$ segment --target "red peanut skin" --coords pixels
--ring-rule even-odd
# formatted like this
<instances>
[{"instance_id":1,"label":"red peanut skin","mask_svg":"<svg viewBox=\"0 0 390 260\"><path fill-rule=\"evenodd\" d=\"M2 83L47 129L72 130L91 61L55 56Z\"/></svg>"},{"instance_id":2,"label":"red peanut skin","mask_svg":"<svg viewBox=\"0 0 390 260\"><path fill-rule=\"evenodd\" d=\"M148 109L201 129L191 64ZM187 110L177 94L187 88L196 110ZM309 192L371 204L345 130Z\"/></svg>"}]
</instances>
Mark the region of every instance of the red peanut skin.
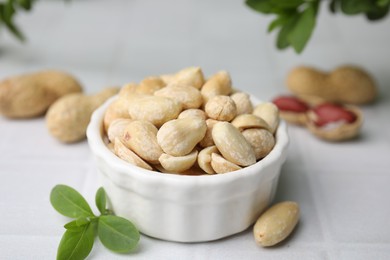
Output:
<instances>
[{"instance_id":1,"label":"red peanut skin","mask_svg":"<svg viewBox=\"0 0 390 260\"><path fill-rule=\"evenodd\" d=\"M316 125L320 127L332 122L343 121L347 122L348 123L352 123L357 120L357 116L352 112L339 105L330 103L325 103L320 105L319 105L312 109L315 114L316 114L317 118L315 122Z\"/></svg>"},{"instance_id":2,"label":"red peanut skin","mask_svg":"<svg viewBox=\"0 0 390 260\"><path fill-rule=\"evenodd\" d=\"M274 99L273 102L281 111L289 111L297 113L304 113L308 111L309 107L306 103L299 99L295 97L291 96L281 96Z\"/></svg>"}]
</instances>

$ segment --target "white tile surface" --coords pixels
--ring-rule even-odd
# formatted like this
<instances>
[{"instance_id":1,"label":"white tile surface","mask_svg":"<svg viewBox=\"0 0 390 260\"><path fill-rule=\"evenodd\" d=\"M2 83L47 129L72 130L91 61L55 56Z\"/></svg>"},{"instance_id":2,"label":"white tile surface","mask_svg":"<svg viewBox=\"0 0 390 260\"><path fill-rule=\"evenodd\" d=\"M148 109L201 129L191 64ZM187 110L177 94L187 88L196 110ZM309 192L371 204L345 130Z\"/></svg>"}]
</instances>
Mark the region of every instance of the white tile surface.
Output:
<instances>
[{"instance_id":1,"label":"white tile surface","mask_svg":"<svg viewBox=\"0 0 390 260\"><path fill-rule=\"evenodd\" d=\"M291 144L287 161L282 170L276 201L295 200L301 205L302 217L298 228L288 240L276 248L262 249L254 243L250 229L234 236L208 243L184 244L162 241L142 236L140 246L135 254L125 255L112 254L97 242L89 259L285 259L390 259L389 190L390 174L390 101L390 53L389 18L371 25L363 18L328 14L324 4L313 38L303 54L299 56L290 50L279 52L274 49L274 35L264 33L271 18L258 15L244 6L243 1L145 0L91 1L71 1L68 5L58 1L39 1L33 13L20 15L17 20L28 37L28 43L21 44L4 32L0 32L0 78L18 73L52 67L66 70L76 75L83 83L87 92L91 93L109 85L119 85L131 81L138 81L148 75L173 72L186 66L201 65L207 76L223 68L231 72L235 87L254 94L261 99L268 100L280 93L287 93L284 81L287 72L297 64L311 64L327 70L344 63L357 63L367 68L376 77L382 97L376 104L363 107L365 122L360 140L337 144L320 141L300 127L290 126ZM55 184L63 183L76 187L92 204L98 184L96 169L86 142L70 145L62 145L48 135L43 118L24 121L0 118L0 259L54 259L66 220L51 208L49 201L50 190Z\"/></svg>"}]
</instances>

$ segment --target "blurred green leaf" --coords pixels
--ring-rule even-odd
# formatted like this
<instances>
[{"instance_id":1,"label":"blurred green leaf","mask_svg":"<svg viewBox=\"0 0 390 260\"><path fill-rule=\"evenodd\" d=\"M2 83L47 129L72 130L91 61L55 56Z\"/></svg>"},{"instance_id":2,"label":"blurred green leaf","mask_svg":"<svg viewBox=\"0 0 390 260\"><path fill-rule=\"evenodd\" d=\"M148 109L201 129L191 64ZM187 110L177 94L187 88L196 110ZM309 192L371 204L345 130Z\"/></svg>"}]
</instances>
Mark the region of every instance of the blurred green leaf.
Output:
<instances>
[{"instance_id":1,"label":"blurred green leaf","mask_svg":"<svg viewBox=\"0 0 390 260\"><path fill-rule=\"evenodd\" d=\"M277 6L281 8L296 8L305 2L304 0L291 0L285 1L287 0L269 0L269 1L272 5Z\"/></svg>"},{"instance_id":2,"label":"blurred green leaf","mask_svg":"<svg viewBox=\"0 0 390 260\"><path fill-rule=\"evenodd\" d=\"M290 44L288 38L288 36L291 31L294 27L298 18L297 16L292 16L281 29L278 34L277 39L276 45L278 49L284 49L291 45Z\"/></svg>"},{"instance_id":3,"label":"blurred green leaf","mask_svg":"<svg viewBox=\"0 0 390 260\"><path fill-rule=\"evenodd\" d=\"M346 14L351 15L358 14L364 12L370 11L370 10L372 7L372 1L370 0L341 0L341 10Z\"/></svg>"},{"instance_id":4,"label":"blurred green leaf","mask_svg":"<svg viewBox=\"0 0 390 260\"><path fill-rule=\"evenodd\" d=\"M259 12L267 14L270 13L272 13L272 4L267 0L246 0L246 4L253 9Z\"/></svg>"},{"instance_id":5,"label":"blurred green leaf","mask_svg":"<svg viewBox=\"0 0 390 260\"><path fill-rule=\"evenodd\" d=\"M380 7L384 7L390 5L390 0L377 0L376 3L377 6Z\"/></svg>"},{"instance_id":6,"label":"blurred green leaf","mask_svg":"<svg viewBox=\"0 0 390 260\"><path fill-rule=\"evenodd\" d=\"M27 11L31 10L33 1L31 0L17 0L18 5L23 8L23 9Z\"/></svg>"},{"instance_id":7,"label":"blurred green leaf","mask_svg":"<svg viewBox=\"0 0 390 260\"><path fill-rule=\"evenodd\" d=\"M265 14L273 14L275 17L268 26L267 32L272 32L279 27L279 32L277 33L276 46L279 50L292 46L297 53L301 53L304 49L312 34L316 24L316 20L317 12L321 2L320 0L246 0L246 5L258 12ZM385 18L389 12L390 0L330 0L329 7L330 12L335 13L339 11L347 15L353 15L362 14L366 16L369 21L377 20Z\"/></svg>"},{"instance_id":8,"label":"blurred green leaf","mask_svg":"<svg viewBox=\"0 0 390 260\"><path fill-rule=\"evenodd\" d=\"M282 26L288 22L289 18L284 16L280 16L274 20L270 23L268 28L268 32L271 32L278 27Z\"/></svg>"},{"instance_id":9,"label":"blurred green leaf","mask_svg":"<svg viewBox=\"0 0 390 260\"><path fill-rule=\"evenodd\" d=\"M339 0L331 0L330 4L329 5L329 9L332 13L336 13L337 9L337 5L339 4Z\"/></svg>"},{"instance_id":10,"label":"blurred green leaf","mask_svg":"<svg viewBox=\"0 0 390 260\"><path fill-rule=\"evenodd\" d=\"M102 215L106 214L106 200L107 200L105 191L103 187L100 187L96 193L95 198L95 203L98 209Z\"/></svg>"},{"instance_id":11,"label":"blurred green leaf","mask_svg":"<svg viewBox=\"0 0 390 260\"><path fill-rule=\"evenodd\" d=\"M374 21L379 20L383 18L388 15L389 9L389 5L382 7L376 7L366 13L366 16L368 20Z\"/></svg>"},{"instance_id":12,"label":"blurred green leaf","mask_svg":"<svg viewBox=\"0 0 390 260\"><path fill-rule=\"evenodd\" d=\"M297 53L301 53L305 47L310 38L316 23L316 9L314 5L309 5L299 16L294 26L291 30L288 36L288 40L291 45Z\"/></svg>"}]
</instances>

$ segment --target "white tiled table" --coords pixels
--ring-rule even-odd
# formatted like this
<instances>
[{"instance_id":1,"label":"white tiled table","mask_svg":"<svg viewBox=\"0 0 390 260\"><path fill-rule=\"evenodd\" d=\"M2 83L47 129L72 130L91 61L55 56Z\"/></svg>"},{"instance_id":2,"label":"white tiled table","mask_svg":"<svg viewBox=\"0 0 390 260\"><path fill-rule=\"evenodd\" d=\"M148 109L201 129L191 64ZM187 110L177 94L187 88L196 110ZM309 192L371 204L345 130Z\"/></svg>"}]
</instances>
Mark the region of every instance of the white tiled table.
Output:
<instances>
[{"instance_id":1,"label":"white tiled table","mask_svg":"<svg viewBox=\"0 0 390 260\"><path fill-rule=\"evenodd\" d=\"M0 37L0 77L46 68L57 68L72 72L82 81L88 94L94 92L105 86L137 81L148 75L173 72L186 66L200 65L208 76L220 69L230 70L235 86L266 100L286 91L283 80L289 69L298 64L311 64L327 70L344 63L358 63L372 72L379 85L381 97L375 105L361 107L366 117L360 140L339 144L327 143L314 138L305 129L290 127L291 144L287 161L283 167L276 200L295 200L301 205L302 217L298 228L292 237L280 246L268 249L258 247L252 238L251 229L231 237L210 243L183 244L162 241L143 236L136 254L120 255L109 252L97 242L89 259L376 259L390 259L390 118L389 114L390 74L390 19L371 25L363 17L347 18L340 15L332 16L323 7L314 36L305 52L299 56L290 51L279 52L274 49L274 37L265 33L270 18L256 14L244 6L242 1L225 0L203 1L190 0L146 1L120 0L102 1L71 1L68 5L58 1L42 1L36 6L34 13L17 17L29 40L24 46L2 31ZM49 192L59 182L75 187L92 203L98 184L95 165L86 142L70 145L60 144L48 135L43 118L28 120L9 120L0 118L0 259L54 259L63 230L62 226L67 220L52 209L49 202Z\"/></svg>"}]
</instances>

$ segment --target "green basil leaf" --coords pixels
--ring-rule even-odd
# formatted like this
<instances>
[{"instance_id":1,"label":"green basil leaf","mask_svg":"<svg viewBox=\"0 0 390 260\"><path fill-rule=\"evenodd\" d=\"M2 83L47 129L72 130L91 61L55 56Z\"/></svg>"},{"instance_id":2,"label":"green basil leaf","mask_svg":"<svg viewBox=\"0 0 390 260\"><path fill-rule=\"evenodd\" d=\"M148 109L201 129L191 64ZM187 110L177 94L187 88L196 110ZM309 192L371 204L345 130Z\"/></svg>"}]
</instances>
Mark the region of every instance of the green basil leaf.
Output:
<instances>
[{"instance_id":1,"label":"green basil leaf","mask_svg":"<svg viewBox=\"0 0 390 260\"><path fill-rule=\"evenodd\" d=\"M291 30L293 29L298 18L298 16L292 16L281 29L278 34L277 39L276 45L278 49L283 49L287 48L290 44L288 40L288 36Z\"/></svg>"},{"instance_id":2,"label":"green basil leaf","mask_svg":"<svg viewBox=\"0 0 390 260\"><path fill-rule=\"evenodd\" d=\"M17 3L26 10L29 11L27 10L31 10L32 5L32 1L30 0L17 0Z\"/></svg>"},{"instance_id":3,"label":"green basil leaf","mask_svg":"<svg viewBox=\"0 0 390 260\"><path fill-rule=\"evenodd\" d=\"M376 3L377 6L380 7L384 7L389 5L390 4L390 0L377 0Z\"/></svg>"},{"instance_id":4,"label":"green basil leaf","mask_svg":"<svg viewBox=\"0 0 390 260\"><path fill-rule=\"evenodd\" d=\"M341 9L345 14L352 15L358 14L363 12L367 12L371 10L372 6L372 1L370 0L341 0Z\"/></svg>"},{"instance_id":5,"label":"green basil leaf","mask_svg":"<svg viewBox=\"0 0 390 260\"><path fill-rule=\"evenodd\" d=\"M96 205L101 214L106 214L106 195L105 191L103 187L100 187L96 193L95 200Z\"/></svg>"},{"instance_id":6,"label":"green basil leaf","mask_svg":"<svg viewBox=\"0 0 390 260\"><path fill-rule=\"evenodd\" d=\"M377 7L371 11L367 12L366 15L367 18L372 21L379 20L387 16L387 15L389 11L389 6L384 6L386 7Z\"/></svg>"},{"instance_id":7,"label":"green basil leaf","mask_svg":"<svg viewBox=\"0 0 390 260\"><path fill-rule=\"evenodd\" d=\"M65 216L73 218L86 217L93 217L94 215L90 207L82 195L72 188L68 186L64 185L56 185L52 190L50 196L50 201L53 207L61 214Z\"/></svg>"},{"instance_id":8,"label":"green basil leaf","mask_svg":"<svg viewBox=\"0 0 390 260\"><path fill-rule=\"evenodd\" d=\"M274 7L270 2L269 0L246 0L246 5L255 10L262 13L268 14L273 12Z\"/></svg>"},{"instance_id":9,"label":"green basil leaf","mask_svg":"<svg viewBox=\"0 0 390 260\"><path fill-rule=\"evenodd\" d=\"M288 40L297 53L301 53L306 45L311 36L316 23L316 9L314 5L309 5L300 15L296 22L295 26L291 30L288 36Z\"/></svg>"},{"instance_id":10,"label":"green basil leaf","mask_svg":"<svg viewBox=\"0 0 390 260\"><path fill-rule=\"evenodd\" d=\"M282 26L288 22L289 18L284 16L280 16L274 20L269 24L268 29L268 30L266 31L271 32L278 27Z\"/></svg>"},{"instance_id":11,"label":"green basil leaf","mask_svg":"<svg viewBox=\"0 0 390 260\"><path fill-rule=\"evenodd\" d=\"M12 23L14 22L7 22L9 23L5 23L6 27L9 31L10 32L19 40L22 42L25 41L25 38L23 34L15 24Z\"/></svg>"},{"instance_id":12,"label":"green basil leaf","mask_svg":"<svg viewBox=\"0 0 390 260\"><path fill-rule=\"evenodd\" d=\"M124 218L110 215L100 216L98 223L98 234L99 238L104 246L109 249L115 252L125 253L130 251L136 247L140 238L140 234L136 228L131 222Z\"/></svg>"},{"instance_id":13,"label":"green basil leaf","mask_svg":"<svg viewBox=\"0 0 390 260\"><path fill-rule=\"evenodd\" d=\"M95 236L94 227L92 224L87 224L81 229L77 231L71 230L67 230L64 234L60 242L57 253L57 260L79 260L84 259L88 256L91 251L93 247L94 239Z\"/></svg>"},{"instance_id":14,"label":"green basil leaf","mask_svg":"<svg viewBox=\"0 0 390 260\"><path fill-rule=\"evenodd\" d=\"M3 13L4 11L4 19L5 23L12 23L12 18L15 12L15 7L14 9L13 1L7 1L4 7Z\"/></svg>"},{"instance_id":15,"label":"green basil leaf","mask_svg":"<svg viewBox=\"0 0 390 260\"><path fill-rule=\"evenodd\" d=\"M80 228L84 228L82 227L90 223L90 221L89 219L84 217L81 217L64 225L64 228L70 230L80 230Z\"/></svg>"},{"instance_id":16,"label":"green basil leaf","mask_svg":"<svg viewBox=\"0 0 390 260\"><path fill-rule=\"evenodd\" d=\"M339 2L338 4L338 0L332 0L329 5L329 9L332 13L336 13Z\"/></svg>"},{"instance_id":17,"label":"green basil leaf","mask_svg":"<svg viewBox=\"0 0 390 260\"><path fill-rule=\"evenodd\" d=\"M289 1L283 0L269 0L270 3L281 8L294 8L294 9L298 7L303 3L304 3L304 0L287 0Z\"/></svg>"}]
</instances>

